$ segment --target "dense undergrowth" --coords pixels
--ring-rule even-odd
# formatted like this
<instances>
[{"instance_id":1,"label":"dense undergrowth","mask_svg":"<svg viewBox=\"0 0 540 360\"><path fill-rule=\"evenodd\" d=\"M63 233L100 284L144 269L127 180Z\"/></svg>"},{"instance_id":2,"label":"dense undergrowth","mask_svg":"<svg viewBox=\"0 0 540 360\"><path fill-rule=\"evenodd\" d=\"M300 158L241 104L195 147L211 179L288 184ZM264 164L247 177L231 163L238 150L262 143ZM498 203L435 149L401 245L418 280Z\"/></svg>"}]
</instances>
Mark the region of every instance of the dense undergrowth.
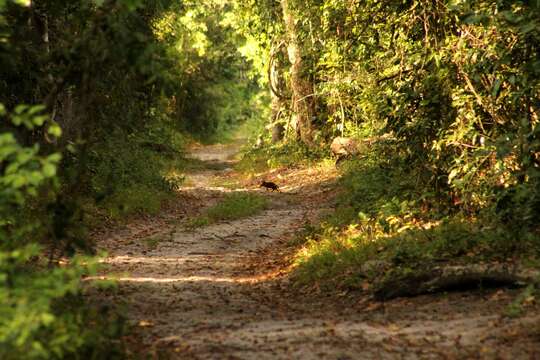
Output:
<instances>
[{"instance_id":1,"label":"dense undergrowth","mask_svg":"<svg viewBox=\"0 0 540 360\"><path fill-rule=\"evenodd\" d=\"M380 283L418 272L425 272L442 265L457 265L503 263L536 267L540 256L539 234L536 225L530 226L527 218L522 218L522 223L509 219L506 211L497 207L497 198L491 199L491 205L473 212L455 206L456 198L450 193L430 193L418 186L417 170L409 167L405 157L394 154L390 157L384 147L374 146L362 160L350 161L344 164L338 185L341 190L335 212L327 217L318 227L308 229L301 249L295 259L295 272L298 283L304 285L316 283L327 289L338 287L359 290L375 290Z\"/></svg>"},{"instance_id":2,"label":"dense undergrowth","mask_svg":"<svg viewBox=\"0 0 540 360\"><path fill-rule=\"evenodd\" d=\"M0 358L6 359L86 358L90 359L109 358L120 358L123 351L122 343L110 339L119 339L125 329L122 317L115 307L89 307L85 299L81 278L95 274L97 259L79 255L68 261L58 261L56 251L72 251L75 243L66 238L77 235L65 224L70 222L69 217L75 215L57 208L48 213L43 213L40 209L54 204L54 196L61 186L56 175L61 156L58 152L47 155L40 154L38 146L27 147L20 145L12 133L0 134L0 162L6 168L0 183ZM10 117L14 123L29 129L40 128L44 118L40 113L44 109L37 107L19 107ZM53 126L46 129L53 137L56 132ZM0 115L7 116L6 110L0 106Z\"/></svg>"}]
</instances>

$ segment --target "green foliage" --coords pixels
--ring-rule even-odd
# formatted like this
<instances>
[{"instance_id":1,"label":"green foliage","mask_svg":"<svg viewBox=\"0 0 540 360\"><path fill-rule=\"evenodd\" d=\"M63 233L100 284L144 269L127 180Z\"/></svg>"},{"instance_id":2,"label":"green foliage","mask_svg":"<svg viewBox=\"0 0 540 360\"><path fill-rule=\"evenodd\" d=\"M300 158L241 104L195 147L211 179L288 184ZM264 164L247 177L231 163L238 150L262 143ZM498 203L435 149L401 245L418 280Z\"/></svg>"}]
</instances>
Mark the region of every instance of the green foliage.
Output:
<instances>
[{"instance_id":1,"label":"green foliage","mask_svg":"<svg viewBox=\"0 0 540 360\"><path fill-rule=\"evenodd\" d=\"M537 100L539 93L537 50L540 38L539 9L537 4L522 2L440 2L428 5L419 1L405 3L368 1L353 7L338 1L294 2L296 9L309 19L304 26L305 36L318 36L321 41L306 42L306 52L312 55L314 77L318 78L318 90L328 112L328 125L348 133L355 133L359 123L376 130L393 133L400 142L395 147L407 153L409 165L423 173L418 184L429 190L447 187L460 197L460 208L470 211L492 205L499 188L523 184L534 200L522 205L534 213L538 207L538 165L537 132L540 108Z\"/></svg>"},{"instance_id":2,"label":"green foliage","mask_svg":"<svg viewBox=\"0 0 540 360\"><path fill-rule=\"evenodd\" d=\"M61 159L60 154L56 153L45 155L40 154L40 146L36 144L30 147L24 147L18 142L13 133L3 131L0 135L0 185L0 241L5 249L15 248L25 244L26 238L34 229L36 225L21 216L20 212L28 197L35 198L39 193L43 185L53 186L58 164ZM47 117L40 115L44 107L19 106L9 115L2 104L0 104L0 118L17 126L22 126L30 130L42 125Z\"/></svg>"},{"instance_id":3,"label":"green foliage","mask_svg":"<svg viewBox=\"0 0 540 360\"><path fill-rule=\"evenodd\" d=\"M415 169L410 169L402 157L396 156L390 161L375 147L369 157L360 161L347 163L341 181L344 192L341 196L336 211L317 229L310 233L296 259L296 275L299 283L320 282L328 286L342 286L359 289L367 282L372 284L386 277L396 277L408 272L428 269L442 263L462 264L523 259L540 257L540 246L536 235L515 231L498 225L499 219L491 213L483 213L474 218L452 210L450 195L444 203L439 195L423 193L421 188L416 188L418 177L414 175Z\"/></svg>"},{"instance_id":4,"label":"green foliage","mask_svg":"<svg viewBox=\"0 0 540 360\"><path fill-rule=\"evenodd\" d=\"M224 220L233 220L254 215L265 209L267 205L267 200L263 197L259 195L247 193L234 192L225 196L220 202L204 211L202 215L189 221L187 226L191 228L199 227Z\"/></svg>"},{"instance_id":5,"label":"green foliage","mask_svg":"<svg viewBox=\"0 0 540 360\"><path fill-rule=\"evenodd\" d=\"M264 110L265 105L257 102L260 90L255 81L244 76L250 69L251 64L242 57L238 50L242 40L234 32L235 21L231 6L227 2L217 1L187 1L173 6L153 22L154 33L166 50L169 69L166 73L170 95L168 107L170 115L179 124L179 128L188 132L199 140L207 142L218 140L227 132L251 118L258 117L260 112ZM184 72L177 72L181 68Z\"/></svg>"},{"instance_id":6,"label":"green foliage","mask_svg":"<svg viewBox=\"0 0 540 360\"><path fill-rule=\"evenodd\" d=\"M281 6L278 1L268 0L259 1L253 0L244 1L233 0L232 4L234 10L229 14L229 18L235 16L236 20L231 19L230 21L236 32L240 34L245 38L245 42L243 46L240 50L245 57L252 61L253 66L250 70L250 75L256 79L262 84L267 84L268 80L267 76L269 57L271 48L283 34L283 23L280 21L282 12Z\"/></svg>"},{"instance_id":7,"label":"green foliage","mask_svg":"<svg viewBox=\"0 0 540 360\"><path fill-rule=\"evenodd\" d=\"M61 158L59 154L42 155L39 145L27 147L21 145L10 132L1 132L0 137L0 181L2 185L0 195L0 358L5 359L57 359L78 356L86 358L121 357L121 349L108 341L120 336L123 330L122 319L111 309L96 310L83 301L81 277L95 274L97 260L78 256L63 266L55 266L49 261L48 267L45 261L42 248L38 245L39 237L49 233L47 218L39 219L34 215L40 211L31 205L42 194L54 194L57 183L56 178L57 166ZM39 106L18 106L9 116L12 123L17 126L23 125L29 129L38 129L47 119L39 113L44 109ZM0 116L7 118L8 114L0 104ZM53 136L55 131L53 126L50 132Z\"/></svg>"},{"instance_id":8,"label":"green foliage","mask_svg":"<svg viewBox=\"0 0 540 360\"><path fill-rule=\"evenodd\" d=\"M36 3L12 3L0 9L0 101L13 111L15 124L22 123L26 111L40 112L40 116L33 118L40 124L47 121L48 133L20 134L26 143L40 142L52 151L63 152L64 158L59 167L60 182L67 200L74 203L94 202L112 216L139 211L155 211L160 200L179 184L171 175L178 163L185 142L182 133L203 141L214 141L245 121L253 120L265 112L266 103L260 100L260 90L256 81L245 76L251 65L237 52L242 39L234 33L234 21L230 14L232 7L224 1L158 1L147 2L128 0L102 1L76 1L65 7L56 0L47 0ZM38 108L16 105L21 102L46 104ZM49 139L62 133L64 137L54 142Z\"/></svg>"},{"instance_id":9,"label":"green foliage","mask_svg":"<svg viewBox=\"0 0 540 360\"><path fill-rule=\"evenodd\" d=\"M157 214L161 209L162 205L165 200L170 199L170 193L166 191L161 191L145 185L133 185L128 188L122 189L107 198L102 205L107 215L111 219L120 219L126 216L138 213Z\"/></svg>"},{"instance_id":10,"label":"green foliage","mask_svg":"<svg viewBox=\"0 0 540 360\"><path fill-rule=\"evenodd\" d=\"M28 245L12 251L0 251L0 358L5 359L57 359L76 356L92 359L121 357L121 348L110 343L109 339L118 338L123 332L123 321L112 308L97 309L89 306L81 297L82 291L81 277L95 274L95 260L75 257L68 266L48 269L35 260L42 252L36 245Z\"/></svg>"},{"instance_id":11,"label":"green foliage","mask_svg":"<svg viewBox=\"0 0 540 360\"><path fill-rule=\"evenodd\" d=\"M451 259L491 257L529 251L536 255L540 209L540 64L538 58L540 39L540 7L537 1L392 1L288 0L301 47L303 77L315 86L309 101L316 101L315 139L321 146L303 147L293 141L248 151L238 167L245 172L303 164L328 156L325 141L337 135L356 136L370 142L383 134L394 140L374 144L360 162L347 164L341 185L346 191L334 217L312 239L299 261L299 272L313 279L358 277L358 268L368 259L378 259L409 272L418 264ZM67 5L57 0L30 1L0 0L0 104L0 117L11 120L0 124L0 239L8 257L21 268L32 264L31 257L14 253L40 241L54 251L85 248L82 205L97 206L113 217L140 211L157 211L163 199L183 181L176 168L185 165L180 160L185 132L202 141L213 141L248 121L261 130L269 117L268 96L261 95L261 85L267 86L272 50L282 81L291 81L285 51L288 39L280 1L206 1L74 0ZM195 226L249 214L264 207L264 199L235 193L192 222ZM289 99L287 94L273 109L274 121L284 121L300 99ZM60 357L89 342L61 339L54 356ZM74 292L60 282L54 293L44 300L42 309ZM46 315L40 326L56 323Z\"/></svg>"},{"instance_id":12,"label":"green foliage","mask_svg":"<svg viewBox=\"0 0 540 360\"><path fill-rule=\"evenodd\" d=\"M104 208L109 216L115 218L137 212L145 212L156 213L160 208L162 201L169 197L178 186L182 179L177 179L170 174L180 165L181 151L183 144L181 139L168 142L166 136L156 139L148 132L144 134L134 134L126 141L121 135L108 137L105 141L99 144L99 151L92 151L86 159L86 166L92 177L86 193L93 196L98 206Z\"/></svg>"}]
</instances>

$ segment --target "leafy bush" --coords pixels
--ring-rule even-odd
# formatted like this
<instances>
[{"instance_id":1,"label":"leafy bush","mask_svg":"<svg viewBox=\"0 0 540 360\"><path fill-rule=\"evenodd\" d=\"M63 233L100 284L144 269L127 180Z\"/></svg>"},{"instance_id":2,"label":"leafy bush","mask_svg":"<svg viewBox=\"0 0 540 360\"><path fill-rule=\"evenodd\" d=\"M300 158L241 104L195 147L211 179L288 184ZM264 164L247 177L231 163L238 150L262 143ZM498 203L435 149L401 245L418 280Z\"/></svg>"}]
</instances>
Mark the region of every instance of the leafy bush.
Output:
<instances>
[{"instance_id":1,"label":"leafy bush","mask_svg":"<svg viewBox=\"0 0 540 360\"><path fill-rule=\"evenodd\" d=\"M67 267L48 268L42 263L36 260L43 252L34 243L11 251L0 251L0 358L5 359L59 359L75 356L91 359L122 357L122 347L110 341L120 337L124 330L124 322L113 307L94 308L83 299L81 277L95 274L96 261L86 258L74 258Z\"/></svg>"},{"instance_id":2,"label":"leafy bush","mask_svg":"<svg viewBox=\"0 0 540 360\"><path fill-rule=\"evenodd\" d=\"M120 136L108 138L107 142L100 145L98 151L92 151L87 166L92 175L90 189L86 192L93 197L100 207L104 208L109 216L116 218L138 212L146 212L155 213L160 209L162 201L171 195L177 184L172 182L168 175L175 165L176 158L181 156L172 152L171 157L167 157L161 152L156 151L146 146L139 141L129 139L119 140Z\"/></svg>"},{"instance_id":3,"label":"leafy bush","mask_svg":"<svg viewBox=\"0 0 540 360\"><path fill-rule=\"evenodd\" d=\"M61 157L57 153L42 155L38 144L28 147L21 146L11 132L2 132L0 136L0 223L0 359L57 359L75 356L87 358L120 357L120 348L110 343L111 339L118 338L123 330L121 319L111 310L96 311L82 299L82 277L95 273L96 260L80 257L72 258L67 265L54 266L49 257L44 257L44 250L38 243L43 241L40 237L57 233L48 231L47 218L41 220L37 218L31 201L44 194L54 195L57 186L56 171ZM9 119L16 126L22 125L28 129L39 129L48 118L42 114L43 106L18 106L10 116L0 104L0 118ZM54 124L46 129L51 135L60 135Z\"/></svg>"},{"instance_id":4,"label":"leafy bush","mask_svg":"<svg viewBox=\"0 0 540 360\"><path fill-rule=\"evenodd\" d=\"M320 38L321 42L308 43L303 50L313 63L317 92L328 113L328 127L354 134L366 129L371 133L391 133L398 139L392 151L405 153L409 168L415 169L416 185L426 192L442 192L443 197L451 191L457 208L472 213L494 205L494 200L503 198L509 209L517 209L513 221L519 227L535 228L529 219L539 214L537 190L540 169L539 144L540 125L538 52L540 41L540 7L537 2L519 1L442 1L430 4L421 1L399 2L366 1L354 6L338 1L294 1L291 6L297 14L311 19L300 27L303 34ZM372 40L359 42L359 38Z\"/></svg>"}]
</instances>

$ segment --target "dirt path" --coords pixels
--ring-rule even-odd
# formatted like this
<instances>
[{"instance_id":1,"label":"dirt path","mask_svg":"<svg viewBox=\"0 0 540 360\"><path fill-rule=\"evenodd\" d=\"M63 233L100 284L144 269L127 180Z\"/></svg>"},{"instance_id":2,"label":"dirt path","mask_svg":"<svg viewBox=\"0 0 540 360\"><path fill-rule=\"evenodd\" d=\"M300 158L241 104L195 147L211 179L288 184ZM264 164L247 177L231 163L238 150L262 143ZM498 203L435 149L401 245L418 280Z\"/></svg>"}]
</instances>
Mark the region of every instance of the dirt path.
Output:
<instances>
[{"instance_id":1,"label":"dirt path","mask_svg":"<svg viewBox=\"0 0 540 360\"><path fill-rule=\"evenodd\" d=\"M284 267L289 251L288 242L304 224L316 218L318 212L330 206L332 174L322 175L315 169L290 170L283 179L283 193L263 193L271 200L269 209L259 214L243 219L216 224L189 231L175 218L148 219L99 240L99 246L109 252L107 276L115 274L120 278L117 295L128 303L128 320L137 327L141 342L139 351L154 357L169 357L175 359L358 359L473 358L532 359L540 357L538 345L540 334L538 316L510 319L503 316L504 309L515 294L511 291L454 294L401 300L380 304L349 294L328 297L312 292L304 295L292 289ZM182 193L187 202L196 203L190 211L195 212L216 202L227 191L260 191L254 183L245 183L237 189L218 185L234 176L231 157L237 152L237 145L218 145L193 149L193 155L207 165L190 175ZM267 175L279 179L279 173Z\"/></svg>"}]
</instances>

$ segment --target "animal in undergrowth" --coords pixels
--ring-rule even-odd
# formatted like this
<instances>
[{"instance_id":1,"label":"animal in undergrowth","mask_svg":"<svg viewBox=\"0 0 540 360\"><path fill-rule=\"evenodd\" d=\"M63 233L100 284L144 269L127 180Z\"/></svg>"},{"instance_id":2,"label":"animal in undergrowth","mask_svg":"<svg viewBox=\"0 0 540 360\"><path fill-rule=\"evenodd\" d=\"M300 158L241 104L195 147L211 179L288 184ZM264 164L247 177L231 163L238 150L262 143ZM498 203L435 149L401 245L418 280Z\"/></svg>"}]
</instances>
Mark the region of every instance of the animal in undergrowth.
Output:
<instances>
[{"instance_id":1,"label":"animal in undergrowth","mask_svg":"<svg viewBox=\"0 0 540 360\"><path fill-rule=\"evenodd\" d=\"M264 187L266 190L279 191L279 186L273 182L269 182L262 180L259 186L260 187Z\"/></svg>"}]
</instances>

